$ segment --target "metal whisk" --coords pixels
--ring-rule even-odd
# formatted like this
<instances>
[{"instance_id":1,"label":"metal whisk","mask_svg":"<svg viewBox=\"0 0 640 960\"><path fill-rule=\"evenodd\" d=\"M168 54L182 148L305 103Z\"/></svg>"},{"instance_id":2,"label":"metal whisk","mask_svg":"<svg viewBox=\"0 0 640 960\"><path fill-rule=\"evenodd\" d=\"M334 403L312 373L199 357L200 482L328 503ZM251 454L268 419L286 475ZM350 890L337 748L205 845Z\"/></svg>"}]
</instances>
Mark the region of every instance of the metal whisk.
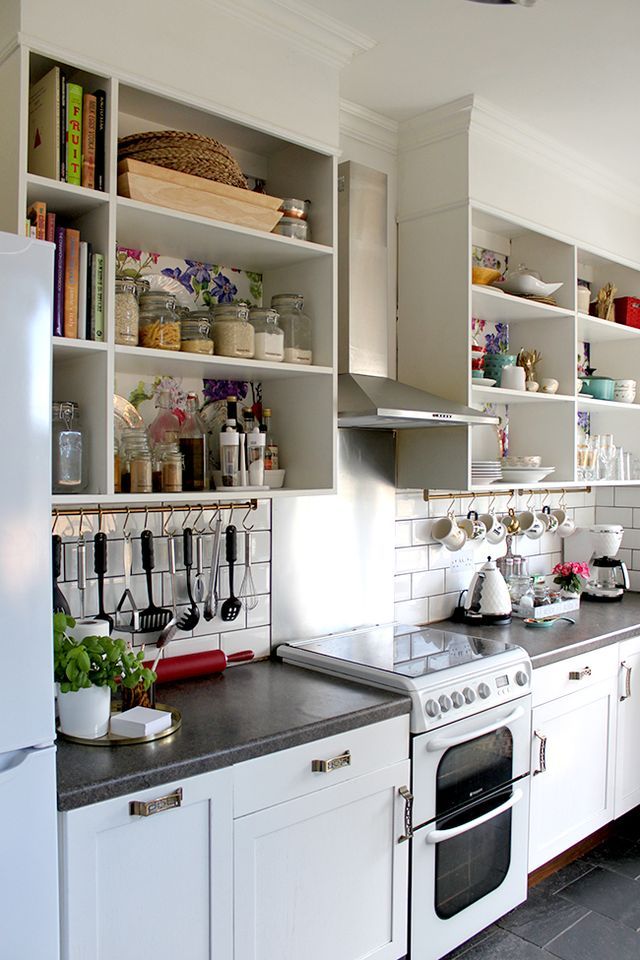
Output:
<instances>
[{"instance_id":1,"label":"metal whisk","mask_svg":"<svg viewBox=\"0 0 640 960\"><path fill-rule=\"evenodd\" d=\"M244 560L245 570L238 596L243 599L247 610L254 610L258 603L258 599L251 569L251 532L245 531L245 555Z\"/></svg>"}]
</instances>

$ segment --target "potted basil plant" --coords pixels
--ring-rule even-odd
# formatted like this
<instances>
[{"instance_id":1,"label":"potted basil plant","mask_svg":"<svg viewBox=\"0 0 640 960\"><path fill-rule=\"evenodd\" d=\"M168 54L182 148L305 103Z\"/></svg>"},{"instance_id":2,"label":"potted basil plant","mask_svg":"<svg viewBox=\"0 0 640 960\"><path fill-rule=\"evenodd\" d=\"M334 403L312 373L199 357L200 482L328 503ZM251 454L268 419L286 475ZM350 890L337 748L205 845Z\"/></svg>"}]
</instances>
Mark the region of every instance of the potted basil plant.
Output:
<instances>
[{"instance_id":1,"label":"potted basil plant","mask_svg":"<svg viewBox=\"0 0 640 960\"><path fill-rule=\"evenodd\" d=\"M76 620L58 612L54 617L54 679L58 687L58 702L60 729L63 733L87 739L95 739L107 734L110 718L111 694L117 690L119 684L130 689L141 685L147 690L155 680L157 674L142 665L143 651L131 650L123 639L106 636L88 636L76 641L71 634Z\"/></svg>"}]
</instances>

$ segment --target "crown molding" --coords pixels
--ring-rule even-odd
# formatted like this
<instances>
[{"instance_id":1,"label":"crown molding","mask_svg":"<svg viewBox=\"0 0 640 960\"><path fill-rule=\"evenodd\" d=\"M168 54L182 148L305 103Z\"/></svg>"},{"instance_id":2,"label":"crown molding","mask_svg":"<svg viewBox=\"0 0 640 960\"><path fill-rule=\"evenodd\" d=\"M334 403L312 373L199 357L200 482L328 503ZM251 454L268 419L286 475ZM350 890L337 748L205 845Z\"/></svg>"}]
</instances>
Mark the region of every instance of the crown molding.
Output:
<instances>
[{"instance_id":1,"label":"crown molding","mask_svg":"<svg viewBox=\"0 0 640 960\"><path fill-rule=\"evenodd\" d=\"M398 136L399 124L393 120L351 101L341 99L339 106L339 120L340 134L347 136L396 156L398 151Z\"/></svg>"},{"instance_id":2,"label":"crown molding","mask_svg":"<svg viewBox=\"0 0 640 960\"><path fill-rule=\"evenodd\" d=\"M259 27L285 41L294 43L308 55L340 70L358 54L363 53L377 45L377 41L342 22L316 10L312 5L300 0L208 0L209 4L240 20Z\"/></svg>"},{"instance_id":3,"label":"crown molding","mask_svg":"<svg viewBox=\"0 0 640 960\"><path fill-rule=\"evenodd\" d=\"M529 160L534 159L542 166L574 182L581 182L588 190L629 209L640 212L640 189L638 185L615 174L602 164L590 160L582 154L482 97L471 94L426 112L399 125L399 153L407 153L459 135L467 135L472 146L474 136L481 136Z\"/></svg>"}]
</instances>

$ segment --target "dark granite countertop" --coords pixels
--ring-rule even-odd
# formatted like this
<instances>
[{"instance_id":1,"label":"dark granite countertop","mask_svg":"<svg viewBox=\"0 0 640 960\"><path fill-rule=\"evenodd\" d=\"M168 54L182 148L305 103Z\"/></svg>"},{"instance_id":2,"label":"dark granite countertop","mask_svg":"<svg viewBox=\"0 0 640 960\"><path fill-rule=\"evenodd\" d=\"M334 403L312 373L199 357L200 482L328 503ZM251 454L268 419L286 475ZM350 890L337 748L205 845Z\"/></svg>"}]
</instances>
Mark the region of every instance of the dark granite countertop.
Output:
<instances>
[{"instance_id":1,"label":"dark granite countertop","mask_svg":"<svg viewBox=\"0 0 640 960\"><path fill-rule=\"evenodd\" d=\"M514 617L510 625L477 626L444 621L452 630L481 637L504 639L520 646L526 650L531 658L534 669L638 635L640 631L640 593L625 593L622 601L613 603L599 603L582 600L579 610L570 612L566 615L576 619L575 625L562 622L547 629L528 627L520 620Z\"/></svg>"},{"instance_id":2,"label":"dark granite countertop","mask_svg":"<svg viewBox=\"0 0 640 960\"><path fill-rule=\"evenodd\" d=\"M408 697L334 678L282 663L261 662L232 668L220 676L164 685L159 688L159 700L182 711L183 725L175 734L151 743L107 748L76 744L59 739L57 754L58 809L65 811L185 777L196 775L410 712L411 702Z\"/></svg>"}]
</instances>

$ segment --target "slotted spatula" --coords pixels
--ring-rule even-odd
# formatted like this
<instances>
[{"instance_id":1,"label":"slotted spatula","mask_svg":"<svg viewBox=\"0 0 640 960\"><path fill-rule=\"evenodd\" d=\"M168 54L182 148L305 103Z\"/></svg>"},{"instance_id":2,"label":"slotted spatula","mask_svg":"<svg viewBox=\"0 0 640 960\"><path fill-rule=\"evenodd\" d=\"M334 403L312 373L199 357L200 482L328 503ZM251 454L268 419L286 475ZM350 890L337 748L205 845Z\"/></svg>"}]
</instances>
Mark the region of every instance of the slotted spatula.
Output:
<instances>
[{"instance_id":1,"label":"slotted spatula","mask_svg":"<svg viewBox=\"0 0 640 960\"><path fill-rule=\"evenodd\" d=\"M234 566L237 559L237 531L234 525L227 526L225 535L226 541L226 557L228 564L229 586L229 596L222 605L220 613L221 619L226 622L234 621L239 615L242 605L241 600L234 595Z\"/></svg>"},{"instance_id":2,"label":"slotted spatula","mask_svg":"<svg viewBox=\"0 0 640 960\"><path fill-rule=\"evenodd\" d=\"M161 631L172 617L172 610L156 606L153 599L152 571L155 565L153 535L150 530L144 530L141 534L142 565L146 574L149 605L139 613L139 625L140 632Z\"/></svg>"}]
</instances>

